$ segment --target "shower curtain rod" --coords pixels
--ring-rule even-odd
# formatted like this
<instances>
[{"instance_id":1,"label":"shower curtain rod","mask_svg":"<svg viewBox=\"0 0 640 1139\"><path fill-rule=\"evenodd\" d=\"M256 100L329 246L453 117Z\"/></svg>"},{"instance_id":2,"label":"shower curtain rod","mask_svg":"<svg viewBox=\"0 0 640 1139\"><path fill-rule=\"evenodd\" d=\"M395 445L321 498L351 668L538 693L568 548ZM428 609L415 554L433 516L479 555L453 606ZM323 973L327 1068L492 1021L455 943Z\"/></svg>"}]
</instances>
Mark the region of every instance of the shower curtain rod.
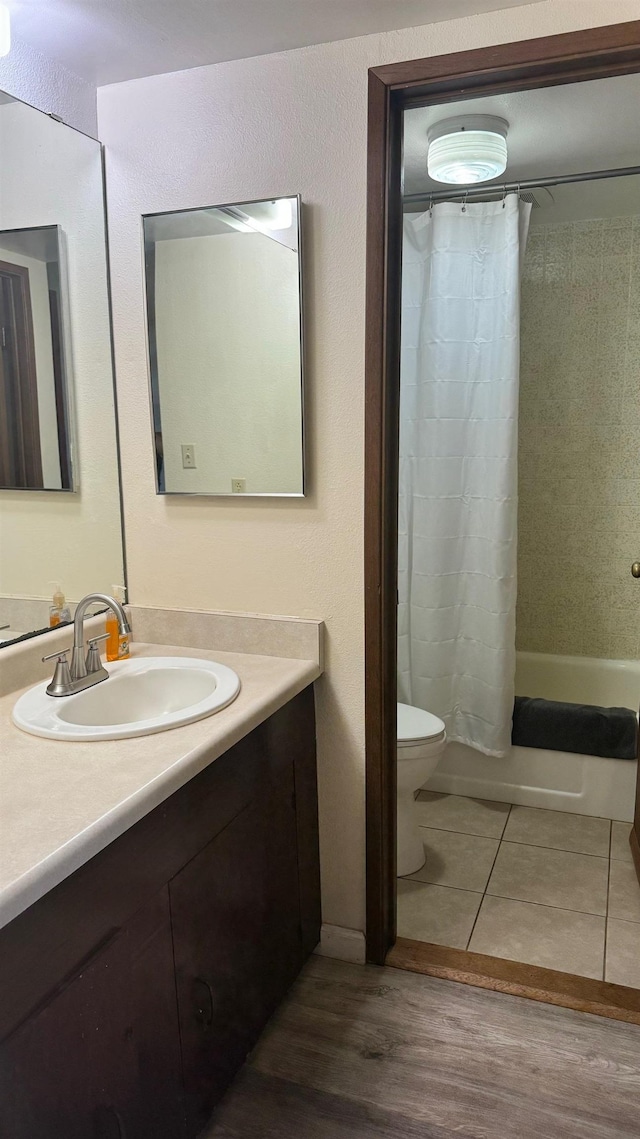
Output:
<instances>
[{"instance_id":1,"label":"shower curtain rod","mask_svg":"<svg viewBox=\"0 0 640 1139\"><path fill-rule=\"evenodd\" d=\"M404 195L403 206L421 203L425 203L463 198L468 199L479 196L486 197L491 194L499 197L503 194L575 183L636 175L640 175L640 166L595 171L536 179L523 180L492 185L475 186L466 189L461 187L454 190L430 191Z\"/></svg>"}]
</instances>

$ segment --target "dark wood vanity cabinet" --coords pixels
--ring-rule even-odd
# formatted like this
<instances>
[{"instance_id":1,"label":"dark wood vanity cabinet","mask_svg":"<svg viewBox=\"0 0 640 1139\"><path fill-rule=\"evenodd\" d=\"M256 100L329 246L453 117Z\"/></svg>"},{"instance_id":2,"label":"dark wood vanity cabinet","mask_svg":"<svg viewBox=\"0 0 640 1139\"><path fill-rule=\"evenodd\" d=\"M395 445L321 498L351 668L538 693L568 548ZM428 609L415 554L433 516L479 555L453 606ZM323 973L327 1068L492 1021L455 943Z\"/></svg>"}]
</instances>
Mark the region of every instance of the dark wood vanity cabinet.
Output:
<instances>
[{"instance_id":1,"label":"dark wood vanity cabinet","mask_svg":"<svg viewBox=\"0 0 640 1139\"><path fill-rule=\"evenodd\" d=\"M117 1139L121 1136L149 1139L183 1135L179 1044L173 984L172 941L167 888L160 894L86 962L80 963L77 973L66 978L64 986L43 1007L34 1011L20 1028L5 1041L0 1053L0 1086L2 1092L0 1134L5 1139L34 1139L46 1136L75 1139Z\"/></svg>"},{"instance_id":2,"label":"dark wood vanity cabinet","mask_svg":"<svg viewBox=\"0 0 640 1139\"><path fill-rule=\"evenodd\" d=\"M313 690L307 689L32 907L0 932L0 1139L189 1139L197 1134L319 938L320 917Z\"/></svg>"},{"instance_id":3,"label":"dark wood vanity cabinet","mask_svg":"<svg viewBox=\"0 0 640 1139\"><path fill-rule=\"evenodd\" d=\"M251 803L170 883L178 1005L185 1074L185 1096L190 1135L197 1133L259 1034L260 1029L298 972L303 958L296 849L296 806L292 768L284 769L263 803Z\"/></svg>"}]
</instances>

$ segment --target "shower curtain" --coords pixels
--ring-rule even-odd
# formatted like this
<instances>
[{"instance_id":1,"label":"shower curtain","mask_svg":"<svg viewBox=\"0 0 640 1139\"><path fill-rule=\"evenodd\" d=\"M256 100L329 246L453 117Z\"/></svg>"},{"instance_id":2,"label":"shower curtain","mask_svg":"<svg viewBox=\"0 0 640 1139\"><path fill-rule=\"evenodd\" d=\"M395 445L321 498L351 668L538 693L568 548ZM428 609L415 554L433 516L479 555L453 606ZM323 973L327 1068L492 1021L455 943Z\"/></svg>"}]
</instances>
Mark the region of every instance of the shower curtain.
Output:
<instances>
[{"instance_id":1,"label":"shower curtain","mask_svg":"<svg viewBox=\"0 0 640 1139\"><path fill-rule=\"evenodd\" d=\"M445 721L448 737L492 756L505 756L510 744L514 694L517 513L517 459L520 275L531 207L513 194L498 202L467 204L440 202L422 216L405 218L402 293L399 529L398 699L435 713Z\"/></svg>"}]
</instances>

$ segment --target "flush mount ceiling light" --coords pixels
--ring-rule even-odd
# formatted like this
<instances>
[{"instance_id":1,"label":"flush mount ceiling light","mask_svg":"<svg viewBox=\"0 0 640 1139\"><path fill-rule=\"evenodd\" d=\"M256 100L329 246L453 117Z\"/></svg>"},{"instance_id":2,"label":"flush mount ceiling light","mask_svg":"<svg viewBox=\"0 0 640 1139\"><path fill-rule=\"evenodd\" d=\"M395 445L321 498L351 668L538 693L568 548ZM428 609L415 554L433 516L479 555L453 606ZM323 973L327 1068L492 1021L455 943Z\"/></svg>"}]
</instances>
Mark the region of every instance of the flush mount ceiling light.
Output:
<instances>
[{"instance_id":1,"label":"flush mount ceiling light","mask_svg":"<svg viewBox=\"0 0 640 1139\"><path fill-rule=\"evenodd\" d=\"M505 171L507 163L507 145L506 140L509 123L501 118L484 115L472 115L450 118L435 124L428 130L428 150L427 165L429 177L436 181L450 184L465 185L483 182L497 177Z\"/></svg>"},{"instance_id":2,"label":"flush mount ceiling light","mask_svg":"<svg viewBox=\"0 0 640 1139\"><path fill-rule=\"evenodd\" d=\"M4 4L0 4L0 57L6 56L10 51L11 44L10 25L10 12L8 7Z\"/></svg>"}]
</instances>

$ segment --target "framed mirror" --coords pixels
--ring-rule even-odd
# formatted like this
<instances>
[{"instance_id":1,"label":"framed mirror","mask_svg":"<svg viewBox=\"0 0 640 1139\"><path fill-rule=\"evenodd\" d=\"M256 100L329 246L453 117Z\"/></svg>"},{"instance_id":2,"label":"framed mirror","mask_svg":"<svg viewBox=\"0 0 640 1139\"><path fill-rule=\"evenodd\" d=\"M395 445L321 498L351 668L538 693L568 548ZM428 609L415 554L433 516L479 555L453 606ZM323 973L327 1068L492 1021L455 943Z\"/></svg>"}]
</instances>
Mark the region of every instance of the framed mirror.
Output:
<instances>
[{"instance_id":1,"label":"framed mirror","mask_svg":"<svg viewBox=\"0 0 640 1139\"><path fill-rule=\"evenodd\" d=\"M71 419L68 394L70 386L66 373L65 316L67 309L66 274L62 259L62 234L56 225L0 231L0 489L69 491L73 489Z\"/></svg>"},{"instance_id":2,"label":"framed mirror","mask_svg":"<svg viewBox=\"0 0 640 1139\"><path fill-rule=\"evenodd\" d=\"M0 645L46 630L60 614L50 612L58 585L72 616L77 602L90 591L110 592L125 581L107 261L102 147L98 141L11 97L0 93L0 136L3 142L0 169Z\"/></svg>"},{"instance_id":3,"label":"framed mirror","mask_svg":"<svg viewBox=\"0 0 640 1139\"><path fill-rule=\"evenodd\" d=\"M159 494L274 496L304 496L302 295L300 201L299 196L148 215L143 217L151 403L155 449L156 485Z\"/></svg>"}]
</instances>

